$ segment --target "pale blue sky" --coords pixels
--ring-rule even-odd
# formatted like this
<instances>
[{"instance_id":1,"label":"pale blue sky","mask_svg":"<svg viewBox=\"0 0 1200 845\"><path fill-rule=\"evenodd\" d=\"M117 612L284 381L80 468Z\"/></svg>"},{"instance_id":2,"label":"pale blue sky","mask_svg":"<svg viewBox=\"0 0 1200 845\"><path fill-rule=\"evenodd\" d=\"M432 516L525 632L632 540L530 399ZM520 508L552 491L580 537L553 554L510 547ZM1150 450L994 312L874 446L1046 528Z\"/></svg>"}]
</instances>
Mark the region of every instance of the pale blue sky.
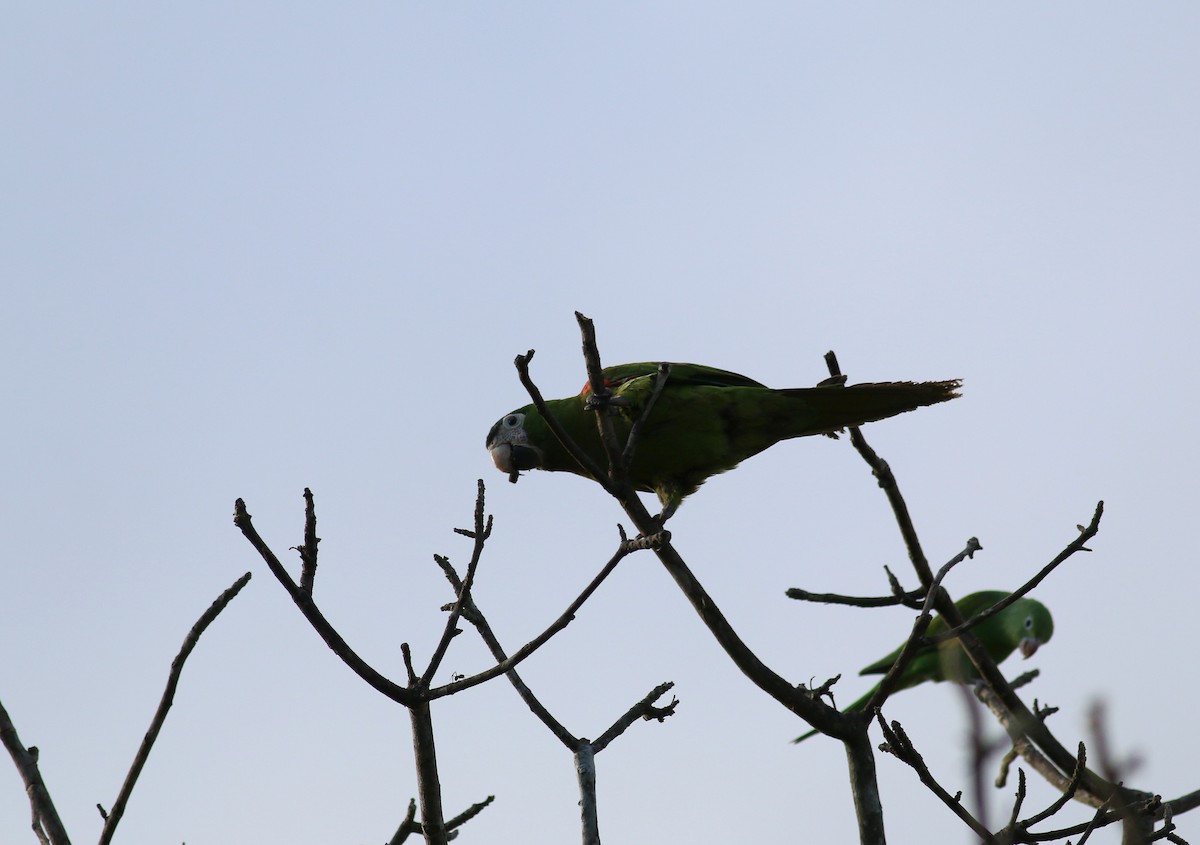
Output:
<instances>
[{"instance_id":1,"label":"pale blue sky","mask_svg":"<svg viewBox=\"0 0 1200 845\"><path fill-rule=\"evenodd\" d=\"M985 550L953 576L951 592L1018 586L1056 553L1102 497L1109 509L1092 554L1070 562L1038 590L1059 624L1030 695L1063 708L1052 723L1067 746L1085 738L1089 703L1109 702L1115 747L1144 761L1129 782L1170 797L1194 788L1195 615L1194 500L1200 193L1200 12L1193 4L650 4L370 4L324 9L275 4L10 5L0 39L4 413L0 423L3 699L25 742L40 746L43 771L76 842L93 840L156 704L171 659L196 616L244 570L256 577L200 643L119 835L124 842L386 842L414 792L407 714L358 683L309 629L230 522L239 495L280 554L300 540L303 486L314 488L323 543L317 600L362 654L399 679L401 640L426 660L450 595L431 554L463 562L476 478L485 478L496 525L475 595L507 646L516 648L556 616L613 551L620 510L585 480L538 473L509 486L482 449L491 422L526 401L510 362L534 346L534 374L546 395L568 395L584 382L574 309L595 318L606 362L665 359L710 363L783 387L816 383L831 347L854 380L965 378L964 399L870 427L866 434L897 471L932 561L947 560L974 534ZM675 680L679 713L664 724L639 724L598 758L602 834L612 842L855 841L843 752L833 740L787 745L805 726L746 683L716 648L656 561L648 555L627 560L568 630L524 667L527 680L571 731L594 736L660 681ZM853 673L900 642L913 614L805 607L783 598L787 586L878 595L886 562L913 584L884 498L848 444L822 438L784 444L703 488L673 521L677 545L747 642L797 683L841 673L844 702L868 686ZM497 794L459 841L562 843L578 836L572 759L499 681L434 708L448 810ZM951 790L967 785L958 696L941 686L907 692L888 703ZM969 842L968 833L891 758L879 758L884 807L894 841ZM27 803L14 768L0 763L0 841L30 841ZM488 660L470 633L456 641L444 671L474 672Z\"/></svg>"}]
</instances>

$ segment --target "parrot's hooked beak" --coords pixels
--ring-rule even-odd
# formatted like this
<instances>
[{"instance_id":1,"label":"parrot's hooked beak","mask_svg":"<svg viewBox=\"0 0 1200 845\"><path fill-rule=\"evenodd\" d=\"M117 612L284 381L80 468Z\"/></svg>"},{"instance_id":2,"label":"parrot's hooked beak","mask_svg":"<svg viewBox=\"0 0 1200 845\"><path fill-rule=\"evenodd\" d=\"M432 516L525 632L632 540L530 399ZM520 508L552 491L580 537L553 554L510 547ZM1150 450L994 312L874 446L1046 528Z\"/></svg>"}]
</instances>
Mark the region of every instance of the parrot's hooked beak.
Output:
<instances>
[{"instance_id":1,"label":"parrot's hooked beak","mask_svg":"<svg viewBox=\"0 0 1200 845\"><path fill-rule=\"evenodd\" d=\"M535 448L529 446L504 442L500 442L490 446L489 451L496 467L509 475L510 482L515 483L519 477L521 471L539 468L541 460L539 451Z\"/></svg>"},{"instance_id":2,"label":"parrot's hooked beak","mask_svg":"<svg viewBox=\"0 0 1200 845\"><path fill-rule=\"evenodd\" d=\"M1028 659L1035 654L1041 644L1039 640L1035 638L1028 637L1022 639L1019 644L1019 649L1022 654L1024 659Z\"/></svg>"}]
</instances>

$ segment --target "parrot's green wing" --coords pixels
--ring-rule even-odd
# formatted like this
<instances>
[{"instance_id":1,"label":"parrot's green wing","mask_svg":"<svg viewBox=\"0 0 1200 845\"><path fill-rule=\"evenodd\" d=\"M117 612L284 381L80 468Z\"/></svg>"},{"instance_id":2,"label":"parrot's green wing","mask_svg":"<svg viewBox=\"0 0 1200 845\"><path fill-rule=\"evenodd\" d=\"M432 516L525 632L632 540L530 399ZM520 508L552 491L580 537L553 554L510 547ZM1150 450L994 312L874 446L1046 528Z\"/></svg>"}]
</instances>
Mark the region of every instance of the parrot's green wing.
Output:
<instances>
[{"instance_id":1,"label":"parrot's green wing","mask_svg":"<svg viewBox=\"0 0 1200 845\"><path fill-rule=\"evenodd\" d=\"M689 385L694 386L735 387L766 387L761 383L739 374L716 368L687 363L672 363L668 382L669 386ZM601 371L607 387L615 389L637 379L650 377L646 389L651 385L660 365L654 362L641 362L607 367ZM580 395L587 396L590 392L590 382L584 385Z\"/></svg>"}]
</instances>

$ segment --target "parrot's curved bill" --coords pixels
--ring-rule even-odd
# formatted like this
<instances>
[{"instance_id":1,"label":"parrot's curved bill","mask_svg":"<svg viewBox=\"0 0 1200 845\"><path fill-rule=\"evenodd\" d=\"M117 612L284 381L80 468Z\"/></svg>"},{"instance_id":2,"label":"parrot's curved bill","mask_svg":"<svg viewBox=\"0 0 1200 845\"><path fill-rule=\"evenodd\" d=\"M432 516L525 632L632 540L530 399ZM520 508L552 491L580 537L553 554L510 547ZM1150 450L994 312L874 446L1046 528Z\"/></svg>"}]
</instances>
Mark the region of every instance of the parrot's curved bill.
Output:
<instances>
[{"instance_id":1,"label":"parrot's curved bill","mask_svg":"<svg viewBox=\"0 0 1200 845\"><path fill-rule=\"evenodd\" d=\"M520 472L540 467L540 457L537 449L519 444L505 443L499 443L492 446L489 451L496 467L502 471L508 473L510 483L514 483L518 480Z\"/></svg>"},{"instance_id":2,"label":"parrot's curved bill","mask_svg":"<svg viewBox=\"0 0 1200 845\"><path fill-rule=\"evenodd\" d=\"M1038 639L1026 637L1021 640L1018 647L1021 652L1024 659L1028 659L1034 655L1038 649L1041 643Z\"/></svg>"}]
</instances>

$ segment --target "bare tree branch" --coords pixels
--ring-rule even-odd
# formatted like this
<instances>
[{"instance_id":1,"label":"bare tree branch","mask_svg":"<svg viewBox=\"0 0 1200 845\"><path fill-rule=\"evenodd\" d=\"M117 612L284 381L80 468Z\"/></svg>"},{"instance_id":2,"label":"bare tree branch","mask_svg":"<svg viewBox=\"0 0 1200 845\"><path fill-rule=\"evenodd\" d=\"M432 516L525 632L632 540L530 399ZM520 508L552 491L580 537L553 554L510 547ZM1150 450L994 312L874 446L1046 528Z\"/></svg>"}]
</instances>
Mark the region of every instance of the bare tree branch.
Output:
<instances>
[{"instance_id":1,"label":"bare tree branch","mask_svg":"<svg viewBox=\"0 0 1200 845\"><path fill-rule=\"evenodd\" d=\"M655 719L660 721L673 714L678 702L675 698L670 704L663 708L654 707L652 703L674 686L674 682L666 682L656 687L622 716L598 738L591 743L595 753L599 753L636 721L640 719L646 720Z\"/></svg>"},{"instance_id":2,"label":"bare tree branch","mask_svg":"<svg viewBox=\"0 0 1200 845\"><path fill-rule=\"evenodd\" d=\"M274 553L263 540L254 527L244 501L240 498L235 501L234 523L263 559L305 617L331 650L353 671L369 685L387 698L409 707L417 703L418 697L413 691L387 678L371 666L356 653L318 609L311 595L305 592L292 578Z\"/></svg>"},{"instance_id":3,"label":"bare tree branch","mask_svg":"<svg viewBox=\"0 0 1200 845\"><path fill-rule=\"evenodd\" d=\"M873 748L864 723L862 728L849 734L843 741L847 756L849 783L859 829L859 843L877 843L881 845L887 841Z\"/></svg>"},{"instance_id":4,"label":"bare tree branch","mask_svg":"<svg viewBox=\"0 0 1200 845\"><path fill-rule=\"evenodd\" d=\"M858 597L827 593L815 593L799 588L788 588L785 592L786 596L792 599L817 603L842 605L866 608L873 608L903 605L917 609L921 607L927 591L920 589L906 592L898 595L875 597Z\"/></svg>"},{"instance_id":5,"label":"bare tree branch","mask_svg":"<svg viewBox=\"0 0 1200 845\"><path fill-rule=\"evenodd\" d=\"M633 423L621 456L621 464L623 469L627 470L632 460L644 424L651 414L669 379L671 368L670 363L661 363L656 374L655 382L650 396L639 417Z\"/></svg>"},{"instance_id":6,"label":"bare tree branch","mask_svg":"<svg viewBox=\"0 0 1200 845\"><path fill-rule=\"evenodd\" d=\"M319 538L316 535L316 524L315 505L313 495L310 489L306 487L303 494L305 501L305 519L304 542L302 546L298 547L302 562L302 568L300 586L301 590L311 596L313 591L317 564Z\"/></svg>"},{"instance_id":7,"label":"bare tree branch","mask_svg":"<svg viewBox=\"0 0 1200 845\"><path fill-rule=\"evenodd\" d=\"M913 629L893 664L885 674L862 711L869 714L879 709L890 695L896 690L904 672L924 642L924 634L932 620L932 611L935 600L939 596L941 582L955 565L971 556L979 547L978 541L972 536L962 551L940 568L927 590L921 612L914 624Z\"/></svg>"},{"instance_id":8,"label":"bare tree branch","mask_svg":"<svg viewBox=\"0 0 1200 845\"><path fill-rule=\"evenodd\" d=\"M496 668L506 667L503 671L524 703L568 749L575 750L579 740L572 734L545 708L512 667L519 661L505 656L504 650L485 617L471 598L464 608L464 618L474 626L498 663ZM461 591L461 580L447 559L438 557L438 562L457 593ZM539 645L549 639L552 630L561 630L573 617L573 612L567 611L535 642ZM578 601L579 605L615 566L621 556L615 556ZM528 654L535 650L527 645L523 650ZM494 672L492 677L502 672Z\"/></svg>"},{"instance_id":9,"label":"bare tree branch","mask_svg":"<svg viewBox=\"0 0 1200 845\"><path fill-rule=\"evenodd\" d=\"M596 800L596 772L593 745L585 740L581 740L577 744L574 754L574 759L580 793L580 802L582 834L583 845L600 845L598 826L598 812Z\"/></svg>"},{"instance_id":10,"label":"bare tree branch","mask_svg":"<svg viewBox=\"0 0 1200 845\"><path fill-rule=\"evenodd\" d=\"M179 678L186 660L207 628L251 579L251 573L247 572L217 598L213 603L199 618L187 635L179 652L172 662L166 686L155 714L116 799L106 817L99 840L99 845L108 845L124 813L128 800L146 762L172 705Z\"/></svg>"},{"instance_id":11,"label":"bare tree branch","mask_svg":"<svg viewBox=\"0 0 1200 845\"><path fill-rule=\"evenodd\" d=\"M1011 688L994 662L971 632L964 629L958 640L985 683L993 689L1002 705L1016 717L1005 725L1015 739L1014 731L1027 730L1032 740L1040 746L1048 759L1062 772L1073 771L1074 757L1028 709ZM851 441L872 470L888 498L918 577L924 586L932 583L933 578L905 503L891 470L866 442L858 428L850 428ZM1103 798L1108 796L1117 786L1088 769L1083 775L1080 794L1087 793ZM947 593L938 597L937 607L950 628L963 627L965 621ZM841 376L835 355L831 351L826 357L832 376ZM1143 794L1137 793L1132 796L1138 799Z\"/></svg>"},{"instance_id":12,"label":"bare tree branch","mask_svg":"<svg viewBox=\"0 0 1200 845\"><path fill-rule=\"evenodd\" d=\"M606 474L571 437L549 410L543 397L531 378L528 367L534 355L534 350L530 349L525 355L518 355L514 362L521 382L529 394L535 406L551 431L571 457L577 461L587 474L603 486L605 490L611 493L610 484ZM510 481L516 481L516 470L510 476Z\"/></svg>"},{"instance_id":13,"label":"bare tree branch","mask_svg":"<svg viewBox=\"0 0 1200 845\"><path fill-rule=\"evenodd\" d=\"M712 634L740 670L757 686L781 704L823 732L852 744L851 771L856 803L859 808L859 829L861 842L883 842L882 812L879 802L871 749L866 732L868 716L858 713L843 714L821 702L819 696L808 690L791 684L763 663L736 633L717 605L667 539L654 551ZM610 484L604 486L622 505L638 530L645 536L661 531L661 520L651 516L632 488L622 466L622 453L608 415L600 413L597 422L608 460ZM593 323L577 311L576 317L581 329L584 355L593 392L604 389Z\"/></svg>"},{"instance_id":14,"label":"bare tree branch","mask_svg":"<svg viewBox=\"0 0 1200 845\"><path fill-rule=\"evenodd\" d=\"M421 813L421 826L428 845L446 845L448 839L443 810L440 779L437 766L435 742L429 703L424 700L409 707Z\"/></svg>"},{"instance_id":15,"label":"bare tree branch","mask_svg":"<svg viewBox=\"0 0 1200 845\"><path fill-rule=\"evenodd\" d=\"M417 803L415 799L410 799L405 817L389 841L387 845L400 845L413 833L424 835L422 823L415 821ZM445 823L448 840L455 838L457 829L476 816L484 809L495 801L495 795L489 795L485 800L473 804L461 813Z\"/></svg>"},{"instance_id":16,"label":"bare tree branch","mask_svg":"<svg viewBox=\"0 0 1200 845\"><path fill-rule=\"evenodd\" d=\"M36 747L27 748L21 743L15 727L5 708L0 703L0 739L9 753L25 785L31 806L32 818L31 827L43 845L70 845L70 840L62 823L37 765L38 751Z\"/></svg>"},{"instance_id":17,"label":"bare tree branch","mask_svg":"<svg viewBox=\"0 0 1200 845\"><path fill-rule=\"evenodd\" d=\"M859 427L849 427L851 442L870 467L892 508L911 562L922 585L927 585L934 579L923 551L905 501L900 494L896 480L889 466L866 442ZM831 349L825 356L828 369L832 378L843 378L835 353Z\"/></svg>"},{"instance_id":18,"label":"bare tree branch","mask_svg":"<svg viewBox=\"0 0 1200 845\"><path fill-rule=\"evenodd\" d=\"M1080 535L1073 541L1032 578L1004 599L969 620L962 626L958 626L931 638L931 642L942 642L957 637L961 631L976 625L1000 612L1028 593L1058 566L1078 551L1090 551L1084 544L1098 533L1099 523L1103 513L1103 501L1099 501L1091 521L1086 527L1079 525Z\"/></svg>"},{"instance_id":19,"label":"bare tree branch","mask_svg":"<svg viewBox=\"0 0 1200 845\"><path fill-rule=\"evenodd\" d=\"M632 551L628 544L623 544L597 575L559 617L544 631L509 657L504 657L498 642L491 643L485 635L485 641L498 661L496 665L469 677L460 679L428 690L426 697L430 700L455 693L484 682L511 670L574 620L575 614L595 591L612 572L620 561ZM435 555L435 559L447 575L456 591L461 591L461 582L445 558ZM473 613L479 613L472 600L463 606ZM474 625L476 620L467 617Z\"/></svg>"},{"instance_id":20,"label":"bare tree branch","mask_svg":"<svg viewBox=\"0 0 1200 845\"><path fill-rule=\"evenodd\" d=\"M446 826L448 830L454 830L461 826L479 814L484 809L495 801L495 795L489 795L485 800L473 804L461 813L446 822Z\"/></svg>"},{"instance_id":21,"label":"bare tree branch","mask_svg":"<svg viewBox=\"0 0 1200 845\"><path fill-rule=\"evenodd\" d=\"M422 690L428 688L434 675L439 667L451 640L458 632L457 623L462 613L464 603L470 602L470 589L487 540L490 536L492 525L491 516L484 517L485 489L484 483L481 478L477 483L477 495L474 516L474 530L455 529L459 533L474 539L473 548L465 577L457 586L457 598L450 610L442 636L435 649L427 668L416 685Z\"/></svg>"},{"instance_id":22,"label":"bare tree branch","mask_svg":"<svg viewBox=\"0 0 1200 845\"><path fill-rule=\"evenodd\" d=\"M420 832L420 825L415 820L416 811L417 807L415 799L410 799L406 813L406 815L389 841L387 845L400 845L405 842L410 834L416 832Z\"/></svg>"},{"instance_id":23,"label":"bare tree branch","mask_svg":"<svg viewBox=\"0 0 1200 845\"><path fill-rule=\"evenodd\" d=\"M963 806L960 799L962 794L951 796L934 777L898 722L894 721L889 725L880 714L877 718L887 744L885 750L891 753L914 770L924 785L932 792L957 816L975 832L984 843L993 843L993 837L989 830Z\"/></svg>"}]
</instances>

